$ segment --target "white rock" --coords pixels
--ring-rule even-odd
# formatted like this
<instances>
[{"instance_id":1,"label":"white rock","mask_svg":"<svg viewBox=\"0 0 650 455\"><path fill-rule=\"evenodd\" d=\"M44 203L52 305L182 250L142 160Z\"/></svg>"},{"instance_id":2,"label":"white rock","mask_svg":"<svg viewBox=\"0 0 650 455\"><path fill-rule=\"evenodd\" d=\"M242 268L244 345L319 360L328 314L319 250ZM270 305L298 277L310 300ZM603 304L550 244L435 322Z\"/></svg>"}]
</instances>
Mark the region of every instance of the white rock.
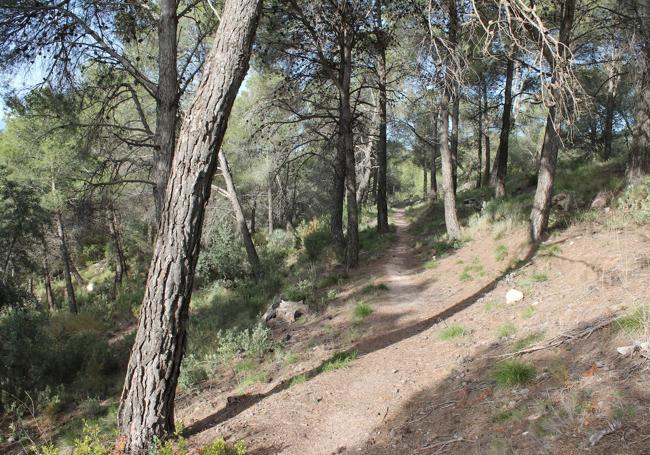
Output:
<instances>
[{"instance_id":1,"label":"white rock","mask_svg":"<svg viewBox=\"0 0 650 455\"><path fill-rule=\"evenodd\" d=\"M93 282L91 281L87 283L86 287L86 291L90 293L91 293L95 290L95 286Z\"/></svg>"},{"instance_id":2,"label":"white rock","mask_svg":"<svg viewBox=\"0 0 650 455\"><path fill-rule=\"evenodd\" d=\"M510 304L523 300L524 296L522 292L518 290L514 289L510 289L506 294L506 304Z\"/></svg>"},{"instance_id":3,"label":"white rock","mask_svg":"<svg viewBox=\"0 0 650 455\"><path fill-rule=\"evenodd\" d=\"M630 346L626 346L618 347L617 350L618 353L623 356L629 356L633 353L635 352L635 347L636 346L632 345Z\"/></svg>"}]
</instances>

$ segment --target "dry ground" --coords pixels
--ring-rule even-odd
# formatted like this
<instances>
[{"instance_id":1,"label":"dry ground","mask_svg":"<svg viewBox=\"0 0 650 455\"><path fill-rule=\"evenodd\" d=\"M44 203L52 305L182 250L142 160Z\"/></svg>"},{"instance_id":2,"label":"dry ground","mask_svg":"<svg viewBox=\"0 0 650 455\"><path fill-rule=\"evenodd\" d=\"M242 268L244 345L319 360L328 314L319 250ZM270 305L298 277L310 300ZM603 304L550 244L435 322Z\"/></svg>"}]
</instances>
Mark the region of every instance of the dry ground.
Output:
<instances>
[{"instance_id":1,"label":"dry ground","mask_svg":"<svg viewBox=\"0 0 650 455\"><path fill-rule=\"evenodd\" d=\"M618 330L615 323L585 337L520 357L536 369L535 379L524 387L498 388L491 375L500 355L512 353L516 342L524 340L536 345L614 316L627 313L647 303L650 263L650 230L634 226L616 230L594 223L579 224L553 236L535 255L525 243L525 231L514 231L497 240L492 232L484 232L431 267L423 266L436 252L421 244L411 231L404 212L396 212L397 240L384 257L353 276L322 315L311 316L293 326L276 329L274 335L301 361L277 369L268 383L252 386L241 395L228 390L233 378L216 378L198 392L178 400L178 418L184 422L191 449L196 449L223 435L232 440L244 439L252 454L301 454L360 453L366 454L501 453L591 453L614 454L650 453L649 369L642 357L621 358L615 348L646 335ZM358 359L338 370L320 373L318 367L334 354L343 351L358 353ZM353 305L361 299L375 310L362 321L353 318ZM524 300L506 306L505 293L513 287L524 291ZM449 325L463 328L464 335L444 340L440 335ZM386 284L387 290L363 293L367 283ZM600 431L609 432L590 448L588 440ZM307 380L290 382L304 373Z\"/></svg>"}]
</instances>

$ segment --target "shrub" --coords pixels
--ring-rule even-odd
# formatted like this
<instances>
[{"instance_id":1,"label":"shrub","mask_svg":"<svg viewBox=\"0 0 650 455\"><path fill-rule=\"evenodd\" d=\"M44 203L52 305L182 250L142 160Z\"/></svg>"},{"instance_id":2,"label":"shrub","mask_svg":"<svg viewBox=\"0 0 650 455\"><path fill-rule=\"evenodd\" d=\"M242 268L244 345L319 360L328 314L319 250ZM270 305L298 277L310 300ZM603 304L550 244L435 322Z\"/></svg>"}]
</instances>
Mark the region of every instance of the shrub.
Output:
<instances>
[{"instance_id":1,"label":"shrub","mask_svg":"<svg viewBox=\"0 0 650 455\"><path fill-rule=\"evenodd\" d=\"M271 234L268 239L266 246L267 250L273 254L286 255L287 252L294 248L296 240L293 234L285 230L275 229Z\"/></svg>"},{"instance_id":2,"label":"shrub","mask_svg":"<svg viewBox=\"0 0 650 455\"><path fill-rule=\"evenodd\" d=\"M238 441L233 445L226 442L223 438L219 438L209 445L199 450L199 455L246 455L247 451L246 447L243 441Z\"/></svg>"},{"instance_id":3,"label":"shrub","mask_svg":"<svg viewBox=\"0 0 650 455\"><path fill-rule=\"evenodd\" d=\"M614 323L614 329L627 333L634 333L646 328L650 325L650 307L643 306L631 313L617 318Z\"/></svg>"},{"instance_id":4,"label":"shrub","mask_svg":"<svg viewBox=\"0 0 650 455\"><path fill-rule=\"evenodd\" d=\"M202 280L213 280L217 279L228 280L232 280L245 274L246 270L246 263L241 259L243 255L242 246L239 236L235 233L231 223L224 222L220 222L217 226L211 229L203 246L198 260L196 269L197 277Z\"/></svg>"},{"instance_id":5,"label":"shrub","mask_svg":"<svg viewBox=\"0 0 650 455\"><path fill-rule=\"evenodd\" d=\"M328 247L332 244L332 240L328 224L322 219L317 218L312 220L301 229L301 237L304 248L308 258L313 261L319 258L325 250Z\"/></svg>"},{"instance_id":6,"label":"shrub","mask_svg":"<svg viewBox=\"0 0 650 455\"><path fill-rule=\"evenodd\" d=\"M510 387L527 384L535 378L536 372L534 367L518 360L506 360L498 363L492 371L492 376L497 385L501 387Z\"/></svg>"}]
</instances>

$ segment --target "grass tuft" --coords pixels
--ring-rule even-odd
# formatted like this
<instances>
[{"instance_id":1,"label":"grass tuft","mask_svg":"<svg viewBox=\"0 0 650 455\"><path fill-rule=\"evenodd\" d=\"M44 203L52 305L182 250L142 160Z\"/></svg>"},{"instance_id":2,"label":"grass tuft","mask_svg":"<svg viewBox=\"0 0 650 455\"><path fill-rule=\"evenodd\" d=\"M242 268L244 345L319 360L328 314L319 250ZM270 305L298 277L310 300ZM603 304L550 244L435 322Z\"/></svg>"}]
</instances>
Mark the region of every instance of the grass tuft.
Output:
<instances>
[{"instance_id":1,"label":"grass tuft","mask_svg":"<svg viewBox=\"0 0 650 455\"><path fill-rule=\"evenodd\" d=\"M386 291L389 289L387 285L383 283L373 284L372 283L363 287L361 291L362 294L372 294L380 292Z\"/></svg>"},{"instance_id":2,"label":"grass tuft","mask_svg":"<svg viewBox=\"0 0 650 455\"><path fill-rule=\"evenodd\" d=\"M650 323L650 307L644 306L637 309L633 312L616 319L614 326L615 330L629 334L638 332L647 327Z\"/></svg>"},{"instance_id":3,"label":"grass tuft","mask_svg":"<svg viewBox=\"0 0 650 455\"><path fill-rule=\"evenodd\" d=\"M514 342L512 346L513 352L517 352L521 350L525 349L544 339L544 333L538 332L529 335Z\"/></svg>"},{"instance_id":4,"label":"grass tuft","mask_svg":"<svg viewBox=\"0 0 650 455\"><path fill-rule=\"evenodd\" d=\"M508 255L508 247L502 244L499 244L496 249L495 252L495 259L500 262L506 259Z\"/></svg>"},{"instance_id":5,"label":"grass tuft","mask_svg":"<svg viewBox=\"0 0 650 455\"><path fill-rule=\"evenodd\" d=\"M355 319L359 321L364 319L372 314L374 310L371 306L363 302L358 302L355 306L353 310L353 314Z\"/></svg>"},{"instance_id":6,"label":"grass tuft","mask_svg":"<svg viewBox=\"0 0 650 455\"><path fill-rule=\"evenodd\" d=\"M462 326L458 325L452 325L444 327L439 334L439 338L444 341L448 341L456 338L461 337L466 335L466 330Z\"/></svg>"},{"instance_id":7,"label":"grass tuft","mask_svg":"<svg viewBox=\"0 0 650 455\"><path fill-rule=\"evenodd\" d=\"M318 370L320 374L321 373L332 371L343 368L347 367L350 363L358 358L358 354L355 350L351 352L341 352L336 354L322 364Z\"/></svg>"},{"instance_id":8,"label":"grass tuft","mask_svg":"<svg viewBox=\"0 0 650 455\"><path fill-rule=\"evenodd\" d=\"M507 322L498 327L497 331L497 335L501 338L504 338L509 337L512 335L516 332L516 328L513 323Z\"/></svg>"},{"instance_id":9,"label":"grass tuft","mask_svg":"<svg viewBox=\"0 0 650 455\"><path fill-rule=\"evenodd\" d=\"M500 387L508 388L529 383L536 377L536 371L533 366L518 360L508 360L497 363L497 364L492 371L492 377L496 384Z\"/></svg>"}]
</instances>

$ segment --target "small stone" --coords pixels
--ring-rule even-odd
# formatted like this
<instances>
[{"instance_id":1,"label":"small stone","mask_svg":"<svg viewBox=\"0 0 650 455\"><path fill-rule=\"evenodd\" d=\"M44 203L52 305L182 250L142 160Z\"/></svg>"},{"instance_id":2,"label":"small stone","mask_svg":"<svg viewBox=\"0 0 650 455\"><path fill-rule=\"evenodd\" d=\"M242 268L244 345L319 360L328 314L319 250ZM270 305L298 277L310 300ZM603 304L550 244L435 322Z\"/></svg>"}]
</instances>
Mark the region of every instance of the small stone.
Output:
<instances>
[{"instance_id":1,"label":"small stone","mask_svg":"<svg viewBox=\"0 0 650 455\"><path fill-rule=\"evenodd\" d=\"M523 300L524 296L522 292L514 288L509 290L506 294L506 303L509 304L515 303L519 301Z\"/></svg>"},{"instance_id":2,"label":"small stone","mask_svg":"<svg viewBox=\"0 0 650 455\"><path fill-rule=\"evenodd\" d=\"M397 369L395 369L391 372L394 374L398 373L399 370Z\"/></svg>"},{"instance_id":3,"label":"small stone","mask_svg":"<svg viewBox=\"0 0 650 455\"><path fill-rule=\"evenodd\" d=\"M630 346L625 346L619 347L616 349L619 354L625 357L629 356L635 352L636 348L636 346L632 345Z\"/></svg>"}]
</instances>

